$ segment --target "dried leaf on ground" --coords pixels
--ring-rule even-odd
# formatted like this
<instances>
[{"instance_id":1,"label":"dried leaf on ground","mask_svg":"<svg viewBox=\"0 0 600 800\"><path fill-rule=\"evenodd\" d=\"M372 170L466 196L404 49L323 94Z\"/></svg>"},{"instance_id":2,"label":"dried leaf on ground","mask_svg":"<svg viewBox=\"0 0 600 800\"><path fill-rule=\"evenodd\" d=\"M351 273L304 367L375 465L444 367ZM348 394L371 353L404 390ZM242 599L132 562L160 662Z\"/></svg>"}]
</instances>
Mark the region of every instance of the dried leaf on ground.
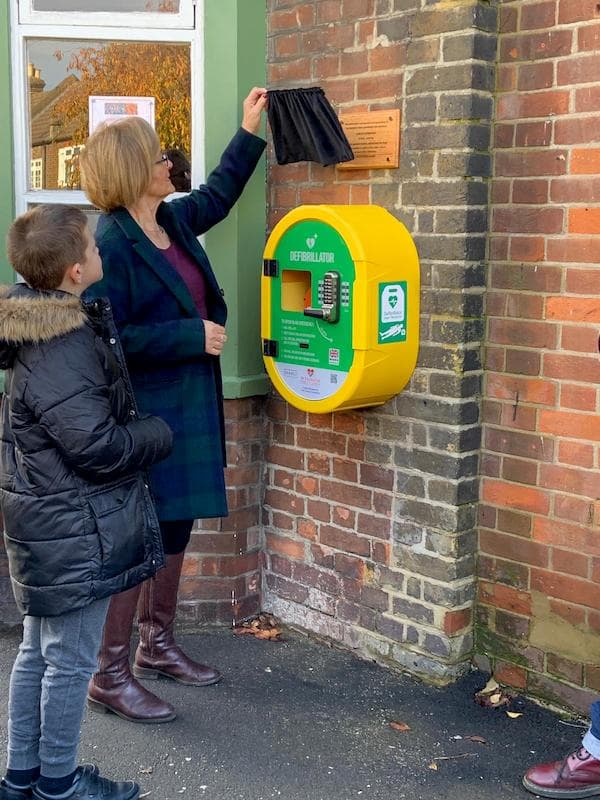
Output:
<instances>
[{"instance_id":1,"label":"dried leaf on ground","mask_svg":"<svg viewBox=\"0 0 600 800\"><path fill-rule=\"evenodd\" d=\"M394 721L390 721L389 726L393 729L400 732L406 732L411 730L410 726L403 722Z\"/></svg>"},{"instance_id":2,"label":"dried leaf on ground","mask_svg":"<svg viewBox=\"0 0 600 800\"><path fill-rule=\"evenodd\" d=\"M434 762L432 762L428 765L428 769L437 771L439 769L437 764Z\"/></svg>"},{"instance_id":3,"label":"dried leaf on ground","mask_svg":"<svg viewBox=\"0 0 600 800\"><path fill-rule=\"evenodd\" d=\"M474 697L475 701L481 706L489 708L497 708L509 704L513 698L511 694L502 688L492 676L485 687L476 693Z\"/></svg>"},{"instance_id":4,"label":"dried leaf on ground","mask_svg":"<svg viewBox=\"0 0 600 800\"><path fill-rule=\"evenodd\" d=\"M518 712L506 711L507 716L512 719L515 719L523 715L522 712Z\"/></svg>"},{"instance_id":5,"label":"dried leaf on ground","mask_svg":"<svg viewBox=\"0 0 600 800\"><path fill-rule=\"evenodd\" d=\"M480 692L482 693L491 694L500 689L500 686L494 678L490 677L484 688Z\"/></svg>"},{"instance_id":6,"label":"dried leaf on ground","mask_svg":"<svg viewBox=\"0 0 600 800\"><path fill-rule=\"evenodd\" d=\"M279 626L279 623L273 615L266 613L261 613L255 617L245 621L239 625L234 626L233 630L234 634L239 635L247 634L252 635L261 640L281 641L282 630Z\"/></svg>"}]
</instances>

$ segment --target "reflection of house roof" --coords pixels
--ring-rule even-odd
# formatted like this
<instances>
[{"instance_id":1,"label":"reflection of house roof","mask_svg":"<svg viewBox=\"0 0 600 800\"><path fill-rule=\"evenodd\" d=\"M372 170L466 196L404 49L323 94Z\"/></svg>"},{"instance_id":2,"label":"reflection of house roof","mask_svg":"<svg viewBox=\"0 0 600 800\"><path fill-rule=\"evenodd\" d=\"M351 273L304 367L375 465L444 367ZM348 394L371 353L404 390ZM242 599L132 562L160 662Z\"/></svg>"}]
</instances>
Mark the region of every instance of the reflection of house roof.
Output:
<instances>
[{"instance_id":1,"label":"reflection of house roof","mask_svg":"<svg viewBox=\"0 0 600 800\"><path fill-rule=\"evenodd\" d=\"M62 125L54 110L57 103L73 83L79 80L73 75L69 75L55 87L48 91L30 93L31 135L31 146L33 147L55 141L64 141L71 140L77 125L78 120L71 120L66 125Z\"/></svg>"}]
</instances>

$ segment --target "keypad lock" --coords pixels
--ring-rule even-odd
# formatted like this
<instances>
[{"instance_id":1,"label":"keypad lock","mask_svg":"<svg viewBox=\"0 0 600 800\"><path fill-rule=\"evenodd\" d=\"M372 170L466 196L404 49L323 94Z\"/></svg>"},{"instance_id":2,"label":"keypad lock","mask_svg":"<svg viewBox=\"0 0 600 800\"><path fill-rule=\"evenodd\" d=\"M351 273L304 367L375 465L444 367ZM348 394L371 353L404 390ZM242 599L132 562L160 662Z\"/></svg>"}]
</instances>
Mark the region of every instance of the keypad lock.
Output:
<instances>
[{"instance_id":1,"label":"keypad lock","mask_svg":"<svg viewBox=\"0 0 600 800\"><path fill-rule=\"evenodd\" d=\"M321 303L320 308L313 308L309 307L304 309L304 315L321 319L330 323L334 323L339 320L340 306L340 274L336 271L327 271L323 277L322 286L319 286L319 299Z\"/></svg>"}]
</instances>

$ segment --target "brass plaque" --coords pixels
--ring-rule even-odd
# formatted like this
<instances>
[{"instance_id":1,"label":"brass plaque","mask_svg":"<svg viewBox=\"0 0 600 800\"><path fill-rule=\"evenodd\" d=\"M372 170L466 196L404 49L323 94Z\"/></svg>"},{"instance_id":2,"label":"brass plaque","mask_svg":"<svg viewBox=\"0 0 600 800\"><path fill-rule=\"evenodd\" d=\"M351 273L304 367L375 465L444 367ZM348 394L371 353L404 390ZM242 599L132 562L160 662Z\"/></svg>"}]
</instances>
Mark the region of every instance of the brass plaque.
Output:
<instances>
[{"instance_id":1,"label":"brass plaque","mask_svg":"<svg viewBox=\"0 0 600 800\"><path fill-rule=\"evenodd\" d=\"M337 169L378 169L397 168L399 164L400 124L400 109L380 111L371 111L356 113L340 114L339 119L345 134L352 148L355 158L351 161L336 164Z\"/></svg>"}]
</instances>

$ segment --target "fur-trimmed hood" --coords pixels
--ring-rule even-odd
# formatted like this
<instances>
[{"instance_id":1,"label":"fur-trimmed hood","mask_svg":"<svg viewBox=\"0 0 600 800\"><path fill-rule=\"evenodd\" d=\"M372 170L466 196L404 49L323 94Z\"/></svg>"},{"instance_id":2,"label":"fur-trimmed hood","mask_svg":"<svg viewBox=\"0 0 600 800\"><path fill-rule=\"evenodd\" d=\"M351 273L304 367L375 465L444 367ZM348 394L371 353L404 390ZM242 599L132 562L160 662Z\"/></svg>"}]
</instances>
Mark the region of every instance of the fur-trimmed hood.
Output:
<instances>
[{"instance_id":1,"label":"fur-trimmed hood","mask_svg":"<svg viewBox=\"0 0 600 800\"><path fill-rule=\"evenodd\" d=\"M22 282L9 287L5 286L0 287L0 368L5 369L11 366L19 347L24 344L39 344L71 332L81 327L86 323L87 317L81 302L77 296L59 290L49 291L34 290Z\"/></svg>"}]
</instances>

